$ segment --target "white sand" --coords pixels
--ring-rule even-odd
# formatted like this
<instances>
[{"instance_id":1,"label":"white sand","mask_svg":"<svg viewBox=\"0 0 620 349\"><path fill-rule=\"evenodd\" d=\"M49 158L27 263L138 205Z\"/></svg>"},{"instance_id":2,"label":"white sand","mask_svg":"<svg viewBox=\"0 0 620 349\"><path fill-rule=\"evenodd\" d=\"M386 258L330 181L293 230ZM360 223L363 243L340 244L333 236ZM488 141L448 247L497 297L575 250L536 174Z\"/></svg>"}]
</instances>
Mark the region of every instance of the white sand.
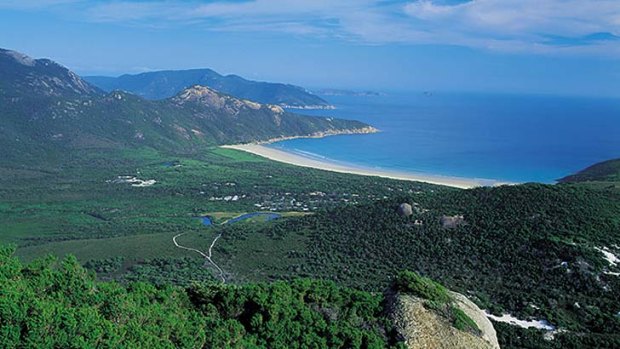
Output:
<instances>
[{"instance_id":1,"label":"white sand","mask_svg":"<svg viewBox=\"0 0 620 349\"><path fill-rule=\"evenodd\" d=\"M470 188L482 186L493 186L507 184L492 180L441 176L401 172L389 170L366 168L343 164L319 160L280 150L258 144L244 144L240 145L226 145L221 147L224 148L244 151L276 161L290 164L298 166L307 167L335 172L369 176L374 176L402 180L415 181L448 186L460 188Z\"/></svg>"},{"instance_id":2,"label":"white sand","mask_svg":"<svg viewBox=\"0 0 620 349\"><path fill-rule=\"evenodd\" d=\"M525 320L521 320L509 314L504 314L501 316L497 316L487 313L486 316L494 321L506 323L524 328L533 328L551 331L555 330L555 327L547 322L546 320L531 320L527 321Z\"/></svg>"},{"instance_id":3,"label":"white sand","mask_svg":"<svg viewBox=\"0 0 620 349\"><path fill-rule=\"evenodd\" d=\"M598 251L601 252L604 256L604 257L611 267L612 266L617 266L619 262L620 264L620 259L610 251L608 247L605 247L601 248L594 248Z\"/></svg>"}]
</instances>

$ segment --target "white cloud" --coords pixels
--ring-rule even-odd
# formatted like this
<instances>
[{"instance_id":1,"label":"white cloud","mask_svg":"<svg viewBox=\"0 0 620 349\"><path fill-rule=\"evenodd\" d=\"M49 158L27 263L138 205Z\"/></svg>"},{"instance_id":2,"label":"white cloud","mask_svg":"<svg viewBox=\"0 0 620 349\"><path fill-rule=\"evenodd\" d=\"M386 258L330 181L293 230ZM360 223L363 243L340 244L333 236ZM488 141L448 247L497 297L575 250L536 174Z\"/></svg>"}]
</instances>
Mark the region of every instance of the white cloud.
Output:
<instances>
[{"instance_id":1,"label":"white cloud","mask_svg":"<svg viewBox=\"0 0 620 349\"><path fill-rule=\"evenodd\" d=\"M136 23L149 26L176 25L195 25L212 31L277 32L322 37L329 37L371 44L397 43L458 45L504 51L520 51L550 53L574 53L620 55L620 41L588 38L592 33L606 33L620 36L620 0L477 0L453 2L430 0L402 1L366 0L249 0L244 2L217 0L209 2L188 1L124 1L80 3L87 20L102 22ZM42 6L65 3L73 0L34 0ZM14 5L22 2L8 0Z\"/></svg>"},{"instance_id":2,"label":"white cloud","mask_svg":"<svg viewBox=\"0 0 620 349\"><path fill-rule=\"evenodd\" d=\"M551 53L620 55L620 42L613 36L620 34L620 1L616 0L475 0L453 5L443 5L431 0L418 0L405 5L404 10L419 27L428 28L432 33L433 41L442 43L480 47L504 51L519 51ZM591 35L596 33L606 33L605 39Z\"/></svg>"},{"instance_id":3,"label":"white cloud","mask_svg":"<svg viewBox=\"0 0 620 349\"><path fill-rule=\"evenodd\" d=\"M616 0L475 0L455 5L442 5L430 0L419 0L407 4L404 8L406 13L415 19L421 20L421 25L444 25L455 30L464 30L476 33L482 36L493 37L501 34L515 37L520 36L539 35L576 36L600 32L620 33L620 1Z\"/></svg>"}]
</instances>

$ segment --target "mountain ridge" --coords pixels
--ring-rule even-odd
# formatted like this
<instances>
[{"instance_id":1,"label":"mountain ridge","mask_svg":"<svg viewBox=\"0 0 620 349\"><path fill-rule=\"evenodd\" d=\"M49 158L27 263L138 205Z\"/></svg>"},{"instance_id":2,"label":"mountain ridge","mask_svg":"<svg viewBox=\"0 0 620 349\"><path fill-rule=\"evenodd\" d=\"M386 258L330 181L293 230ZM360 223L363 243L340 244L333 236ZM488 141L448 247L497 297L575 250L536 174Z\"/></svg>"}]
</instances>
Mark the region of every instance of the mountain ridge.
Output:
<instances>
[{"instance_id":1,"label":"mountain ridge","mask_svg":"<svg viewBox=\"0 0 620 349\"><path fill-rule=\"evenodd\" d=\"M119 89L128 91L148 99L163 99L172 97L188 87L195 85L201 85L210 87L222 92L246 99L268 104L274 104L286 107L305 109L305 108L326 109L333 108L328 102L304 88L296 85L248 80L240 76L232 74L228 75L222 75L211 69L205 68L203 69L173 70L166 70L133 74L125 74L118 77L94 76L85 76L85 80L105 91Z\"/></svg>"},{"instance_id":2,"label":"mountain ridge","mask_svg":"<svg viewBox=\"0 0 620 349\"><path fill-rule=\"evenodd\" d=\"M263 141L275 138L307 136L323 132L331 133L346 132L367 128L369 125L356 121L300 115L288 112L276 105L263 104L225 94L208 87L193 85L164 100L147 100L131 93L117 90L106 93L84 80L63 66L47 59L37 60L14 51L2 50L0 54L0 100L5 107L0 126L1 145L12 159L18 161L25 154L40 155L52 149L147 146L162 150L175 151L195 151L205 146Z\"/></svg>"}]
</instances>

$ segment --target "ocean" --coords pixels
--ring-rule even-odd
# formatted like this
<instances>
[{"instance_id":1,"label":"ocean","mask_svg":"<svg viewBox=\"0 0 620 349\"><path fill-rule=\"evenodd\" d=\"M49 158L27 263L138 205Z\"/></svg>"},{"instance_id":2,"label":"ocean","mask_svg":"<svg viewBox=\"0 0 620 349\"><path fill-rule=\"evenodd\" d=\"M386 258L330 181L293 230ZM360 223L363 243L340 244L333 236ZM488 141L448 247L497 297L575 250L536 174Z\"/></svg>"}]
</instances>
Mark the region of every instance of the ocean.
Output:
<instances>
[{"instance_id":1,"label":"ocean","mask_svg":"<svg viewBox=\"0 0 620 349\"><path fill-rule=\"evenodd\" d=\"M296 139L274 143L269 146L301 155L361 167L417 173L516 182L539 182L548 183L600 161L620 157L620 99L526 95L434 93L409 93L380 96L327 96L327 100L336 106L336 110L304 110L299 113L360 120L380 129L381 133L364 135L345 135L315 139Z\"/></svg>"}]
</instances>

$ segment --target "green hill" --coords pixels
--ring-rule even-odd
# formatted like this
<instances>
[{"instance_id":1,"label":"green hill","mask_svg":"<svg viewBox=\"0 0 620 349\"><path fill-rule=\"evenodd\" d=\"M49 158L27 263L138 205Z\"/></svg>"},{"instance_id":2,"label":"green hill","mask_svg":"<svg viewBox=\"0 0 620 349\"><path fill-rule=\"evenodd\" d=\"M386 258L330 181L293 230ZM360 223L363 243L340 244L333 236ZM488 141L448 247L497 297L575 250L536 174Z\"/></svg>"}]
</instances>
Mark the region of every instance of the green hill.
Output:
<instances>
[{"instance_id":1,"label":"green hill","mask_svg":"<svg viewBox=\"0 0 620 349\"><path fill-rule=\"evenodd\" d=\"M192 69L190 70L148 72L134 75L123 75L118 77L86 76L85 80L106 91L121 90L130 92L148 99L165 99L173 96L193 85L203 85L228 94L262 103L302 108L325 108L330 107L328 102L301 87L287 84L252 81L235 75L221 75L210 69Z\"/></svg>"},{"instance_id":2,"label":"green hill","mask_svg":"<svg viewBox=\"0 0 620 349\"><path fill-rule=\"evenodd\" d=\"M169 285L156 286L143 282L121 283L96 281L94 274L81 267L76 258L71 256L59 261L52 257L43 257L25 266L12 255L13 249L0 246L0 316L2 323L0 333L0 348L88 348L95 347L118 348L390 348L406 348L400 328L426 320L422 316L437 318L433 327L444 330L440 339L437 333L427 333L432 342L440 342L453 337L452 341L462 340L489 348L493 348L481 334L476 323L460 309L462 301L455 298L441 285L411 272L403 272L399 280L385 293L372 293L339 286L332 282L306 279L268 283L252 283L239 286L210 282L194 283L185 289ZM415 313L400 308L398 318L394 319L392 305L398 293L424 303L428 311Z\"/></svg>"},{"instance_id":3,"label":"green hill","mask_svg":"<svg viewBox=\"0 0 620 349\"><path fill-rule=\"evenodd\" d=\"M117 148L143 146L174 152L192 152L209 145L239 143L266 140L280 137L301 136L347 132L373 132L372 128L361 122L328 118L304 116L286 112L279 106L257 103L227 95L203 86L193 86L166 100L150 101L125 92L115 91L106 94L89 84L67 69L49 60L36 60L12 51L2 50L0 54L0 103L3 107L0 123L0 146L7 160L20 161L29 159L48 158L54 153L63 152L67 149Z\"/></svg>"},{"instance_id":4,"label":"green hill","mask_svg":"<svg viewBox=\"0 0 620 349\"><path fill-rule=\"evenodd\" d=\"M419 194L390 199L370 204L341 207L314 215L279 222L272 227L225 228L218 248L220 260L226 261L223 268L232 273L239 272L238 279L254 280L257 276L244 271L251 270L248 264L270 266L264 273L275 279L302 276L326 278L341 284L373 290L383 289L399 268L416 270L458 291L472 296L480 306L499 314L508 313L520 319L544 319L567 332L556 334L553 342L544 341L542 331L510 328L512 335L503 337L503 345L515 348L583 348L587 347L610 348L620 345L619 293L615 291L620 288L619 270L602 251L612 255L620 256L620 196L615 192L598 191L576 186L525 185ZM262 246L301 239L306 242L304 247L294 246L294 252L283 253L270 248L268 255L261 255ZM414 214L406 219L396 213L401 201L413 204ZM461 216L465 221L455 227L442 225L442 216ZM270 263L270 256L279 256L277 263Z\"/></svg>"},{"instance_id":5,"label":"green hill","mask_svg":"<svg viewBox=\"0 0 620 349\"><path fill-rule=\"evenodd\" d=\"M595 164L574 174L565 177L559 180L559 182L564 183L591 182L595 181L606 182L620 182L620 159L612 159Z\"/></svg>"}]
</instances>

